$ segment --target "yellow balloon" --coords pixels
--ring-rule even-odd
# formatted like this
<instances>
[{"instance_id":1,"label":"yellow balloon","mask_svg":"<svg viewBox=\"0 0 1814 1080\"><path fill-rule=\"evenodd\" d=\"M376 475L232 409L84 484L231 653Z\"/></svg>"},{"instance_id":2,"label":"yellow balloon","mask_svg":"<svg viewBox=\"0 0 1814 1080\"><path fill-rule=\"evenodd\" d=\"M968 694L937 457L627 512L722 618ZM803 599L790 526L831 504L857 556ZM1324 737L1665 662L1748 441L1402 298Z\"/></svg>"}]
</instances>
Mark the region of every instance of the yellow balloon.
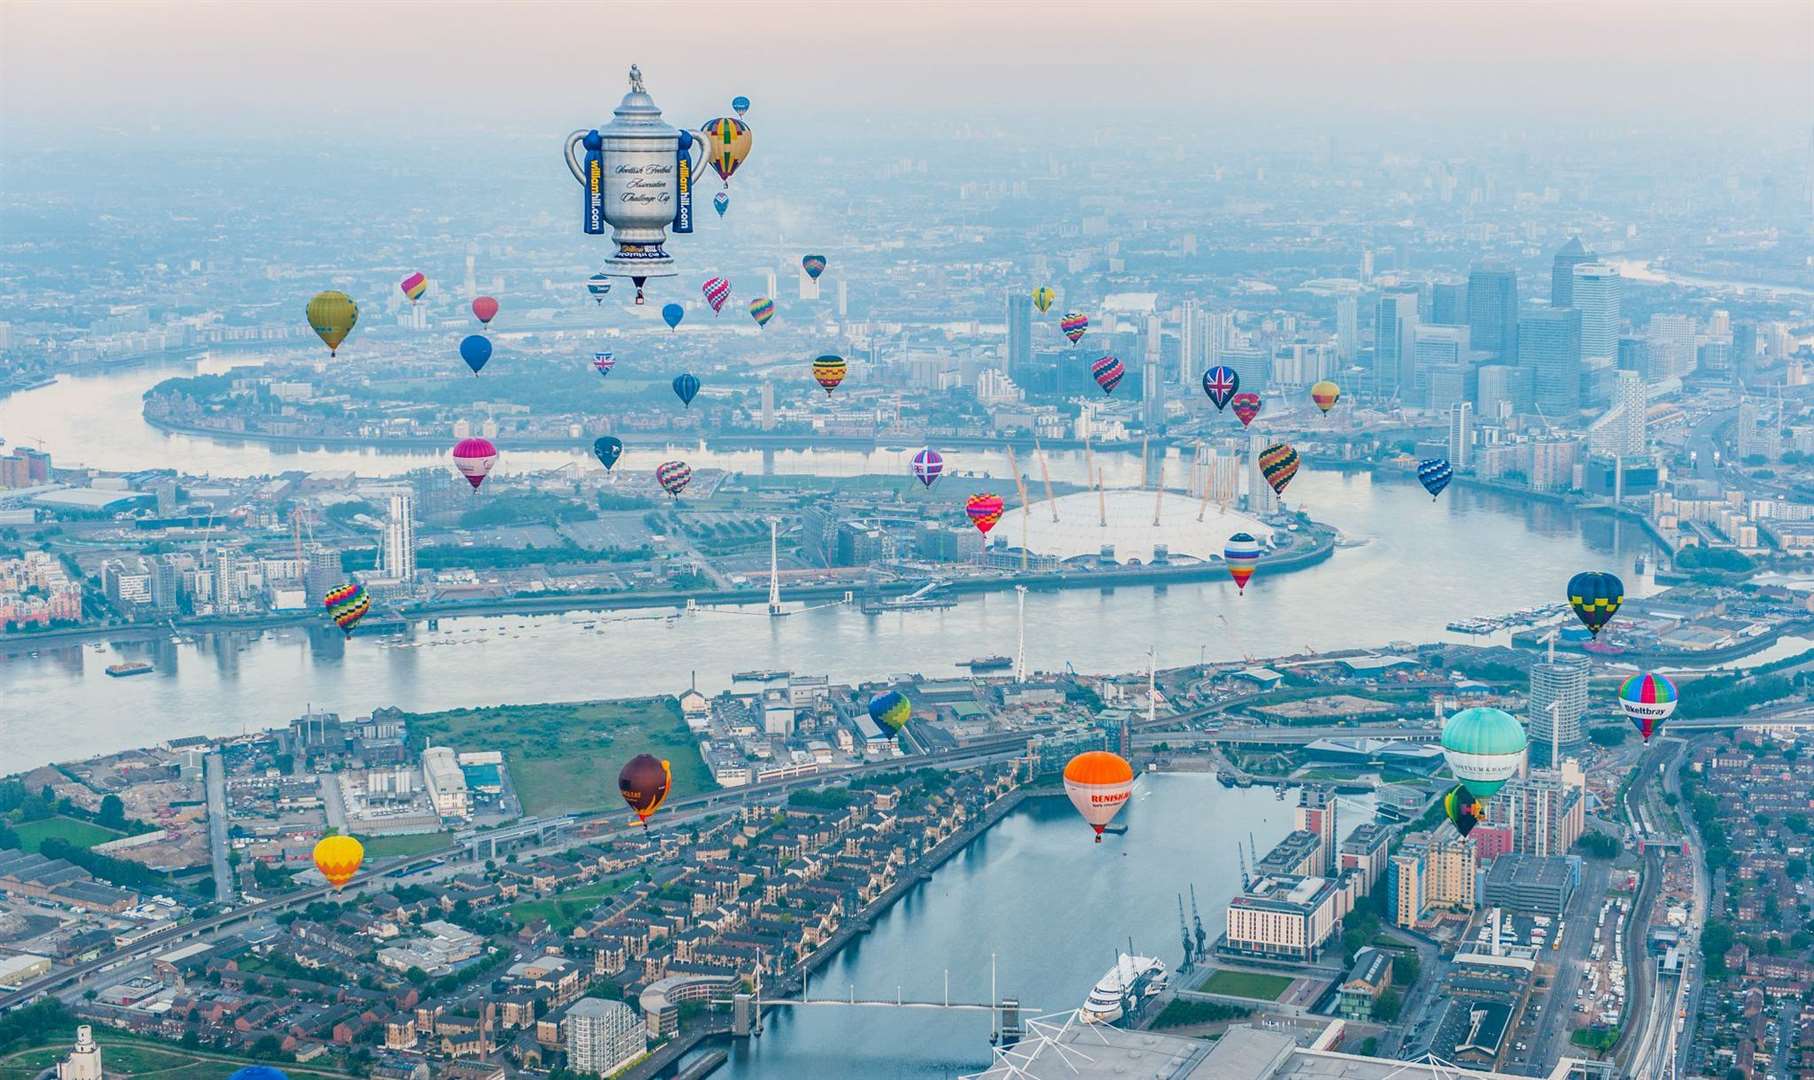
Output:
<instances>
[{"instance_id":1,"label":"yellow balloon","mask_svg":"<svg viewBox=\"0 0 1814 1080\"><path fill-rule=\"evenodd\" d=\"M752 143L752 135L748 125L734 118L721 117L707 122L701 130L705 137L706 161L726 184L748 156Z\"/></svg>"},{"instance_id":2,"label":"yellow balloon","mask_svg":"<svg viewBox=\"0 0 1814 1080\"><path fill-rule=\"evenodd\" d=\"M1047 312L1055 301L1056 295L1055 291L1047 286L1042 286L1035 289L1032 294L1032 301L1035 307L1042 313Z\"/></svg>"},{"instance_id":3,"label":"yellow balloon","mask_svg":"<svg viewBox=\"0 0 1814 1080\"><path fill-rule=\"evenodd\" d=\"M336 890L353 880L363 861L365 848L358 840L350 836L335 835L325 837L316 844L313 850L313 860L316 867Z\"/></svg>"},{"instance_id":4,"label":"yellow balloon","mask_svg":"<svg viewBox=\"0 0 1814 1080\"><path fill-rule=\"evenodd\" d=\"M338 291L330 290L318 293L306 305L306 314L309 324L330 349L330 356L335 355L335 351L353 329L358 317L358 306L348 295Z\"/></svg>"}]
</instances>

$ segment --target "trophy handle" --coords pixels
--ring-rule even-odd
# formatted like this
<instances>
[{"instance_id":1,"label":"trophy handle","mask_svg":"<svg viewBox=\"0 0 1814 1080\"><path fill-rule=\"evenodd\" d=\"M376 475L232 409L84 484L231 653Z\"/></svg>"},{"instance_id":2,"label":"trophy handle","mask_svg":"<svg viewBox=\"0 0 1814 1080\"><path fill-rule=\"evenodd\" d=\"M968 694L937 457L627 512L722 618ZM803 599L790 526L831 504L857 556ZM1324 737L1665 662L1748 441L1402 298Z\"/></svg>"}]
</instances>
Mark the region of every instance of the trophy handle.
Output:
<instances>
[{"instance_id":1,"label":"trophy handle","mask_svg":"<svg viewBox=\"0 0 1814 1080\"><path fill-rule=\"evenodd\" d=\"M563 146L564 156L571 172L576 180L584 187L587 181L579 159L575 153L575 147L581 144L588 134L590 129L580 129L572 132L567 136Z\"/></svg>"},{"instance_id":2,"label":"trophy handle","mask_svg":"<svg viewBox=\"0 0 1814 1080\"><path fill-rule=\"evenodd\" d=\"M697 187L698 180L706 166L708 140L703 132L695 130L688 130L688 134L692 136L693 144L698 150L698 159L694 160L690 148L688 154L690 175L694 178L694 183Z\"/></svg>"}]
</instances>

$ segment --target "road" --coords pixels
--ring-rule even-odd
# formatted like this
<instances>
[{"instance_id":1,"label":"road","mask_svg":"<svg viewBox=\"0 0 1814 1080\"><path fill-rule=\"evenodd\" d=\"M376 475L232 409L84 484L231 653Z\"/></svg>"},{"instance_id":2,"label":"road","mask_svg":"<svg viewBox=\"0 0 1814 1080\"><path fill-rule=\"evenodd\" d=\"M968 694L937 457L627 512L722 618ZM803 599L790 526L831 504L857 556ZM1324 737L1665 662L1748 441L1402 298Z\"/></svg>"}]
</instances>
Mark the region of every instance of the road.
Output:
<instances>
[{"instance_id":1,"label":"road","mask_svg":"<svg viewBox=\"0 0 1814 1080\"><path fill-rule=\"evenodd\" d=\"M225 767L220 753L216 751L207 754L204 759L207 814L210 853L216 900L220 903L231 904L237 898L228 853L228 822L225 789Z\"/></svg>"},{"instance_id":2,"label":"road","mask_svg":"<svg viewBox=\"0 0 1814 1080\"><path fill-rule=\"evenodd\" d=\"M1625 932L1625 962L1627 966L1627 996L1622 1038L1615 1051L1615 1059L1636 1075L1654 1075L1659 1066L1658 1056L1667 1047L1674 1002L1670 987L1664 984L1647 948L1652 909L1661 891L1665 869L1662 851L1653 848L1643 855L1639 886ZM1660 804L1650 801L1656 787L1667 792L1674 779L1677 764L1686 746L1680 739L1659 739L1640 761L1622 800L1622 808L1633 834L1644 836L1637 807L1648 805L1650 821L1661 822Z\"/></svg>"}]
</instances>

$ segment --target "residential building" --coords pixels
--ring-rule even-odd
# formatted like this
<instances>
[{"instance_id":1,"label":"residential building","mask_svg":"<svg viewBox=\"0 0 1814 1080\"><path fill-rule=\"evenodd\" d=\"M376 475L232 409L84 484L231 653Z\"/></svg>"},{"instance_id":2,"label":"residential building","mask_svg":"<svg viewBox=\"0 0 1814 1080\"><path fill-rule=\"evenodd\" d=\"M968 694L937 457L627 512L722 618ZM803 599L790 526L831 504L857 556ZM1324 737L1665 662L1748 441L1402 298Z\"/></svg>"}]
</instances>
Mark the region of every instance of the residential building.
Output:
<instances>
[{"instance_id":1,"label":"residential building","mask_svg":"<svg viewBox=\"0 0 1814 1080\"><path fill-rule=\"evenodd\" d=\"M1341 844L1339 854L1339 870L1356 870L1360 896L1369 895L1386 871L1388 863L1388 851L1392 830L1379 822L1369 821L1357 826Z\"/></svg>"},{"instance_id":2,"label":"residential building","mask_svg":"<svg viewBox=\"0 0 1814 1080\"><path fill-rule=\"evenodd\" d=\"M1656 382L1667 378L1684 376L1692 372L1697 361L1697 334L1694 318L1686 315L1653 314L1649 319L1644 336L1647 344L1648 366L1645 371L1647 381Z\"/></svg>"},{"instance_id":3,"label":"residential building","mask_svg":"<svg viewBox=\"0 0 1814 1080\"><path fill-rule=\"evenodd\" d=\"M1338 873L1337 816L1337 802L1334 792L1330 789L1307 785L1299 790L1299 799L1296 811L1296 825L1298 830L1311 834L1316 838L1319 853L1315 873L1320 876L1334 877Z\"/></svg>"},{"instance_id":4,"label":"residential building","mask_svg":"<svg viewBox=\"0 0 1814 1080\"><path fill-rule=\"evenodd\" d=\"M396 490L389 493L389 509L383 543L383 573L386 578L408 583L413 581L416 573L416 545L413 495L407 490Z\"/></svg>"},{"instance_id":5,"label":"residential building","mask_svg":"<svg viewBox=\"0 0 1814 1080\"><path fill-rule=\"evenodd\" d=\"M1580 746L1585 739L1584 720L1588 707L1588 686L1589 664L1585 656L1558 653L1554 659L1536 663L1531 667L1528 703L1527 725L1534 756L1548 761L1552 744L1566 751Z\"/></svg>"},{"instance_id":6,"label":"residential building","mask_svg":"<svg viewBox=\"0 0 1814 1080\"><path fill-rule=\"evenodd\" d=\"M1224 438L1211 443L1201 443L1197 446L1190 476L1189 492L1194 497L1211 501L1224 506L1234 505L1239 497L1242 460L1238 443L1234 439Z\"/></svg>"},{"instance_id":7,"label":"residential building","mask_svg":"<svg viewBox=\"0 0 1814 1080\"><path fill-rule=\"evenodd\" d=\"M1358 347L1357 299L1352 295L1344 295L1336 298L1335 318L1337 358L1343 364L1352 363L1356 358Z\"/></svg>"},{"instance_id":8,"label":"residential building","mask_svg":"<svg viewBox=\"0 0 1814 1080\"><path fill-rule=\"evenodd\" d=\"M1474 908L1477 850L1474 844L1445 823L1431 832L1409 834L1391 859L1388 869L1387 909L1396 925L1405 928L1417 927L1433 908L1468 911Z\"/></svg>"},{"instance_id":9,"label":"residential building","mask_svg":"<svg viewBox=\"0 0 1814 1080\"><path fill-rule=\"evenodd\" d=\"M1511 832L1511 851L1540 858L1567 854L1585 830L1585 800L1582 784L1572 782L1566 767L1562 775L1550 770L1537 770L1524 777L1512 778L1487 804L1487 824L1507 827ZM1572 775L1580 776L1578 769Z\"/></svg>"},{"instance_id":10,"label":"residential building","mask_svg":"<svg viewBox=\"0 0 1814 1080\"><path fill-rule=\"evenodd\" d=\"M568 1065L572 1071L607 1076L625 1067L646 1051L646 1026L635 1010L623 1002L587 997L576 1001L566 1014Z\"/></svg>"},{"instance_id":11,"label":"residential building","mask_svg":"<svg viewBox=\"0 0 1814 1080\"><path fill-rule=\"evenodd\" d=\"M1266 874L1230 901L1226 913L1225 932L1215 948L1225 955L1294 962L1311 962L1338 929L1347 911L1346 893L1333 878Z\"/></svg>"},{"instance_id":12,"label":"residential building","mask_svg":"<svg viewBox=\"0 0 1814 1080\"><path fill-rule=\"evenodd\" d=\"M1275 512L1279 504L1278 497L1266 480L1258 459L1266 444L1266 440L1262 432L1250 428L1247 433L1248 443L1248 470L1247 511L1257 517Z\"/></svg>"},{"instance_id":13,"label":"residential building","mask_svg":"<svg viewBox=\"0 0 1814 1080\"><path fill-rule=\"evenodd\" d=\"M1007 312L1008 347L1007 366L1010 377L1021 376L1030 369L1032 358L1032 321L1033 307L1030 293L1022 288L1008 292L1006 302Z\"/></svg>"},{"instance_id":14,"label":"residential building","mask_svg":"<svg viewBox=\"0 0 1814 1080\"><path fill-rule=\"evenodd\" d=\"M1460 470L1468 468L1471 462L1472 454L1473 405L1465 400L1451 405L1449 412L1448 459L1453 469Z\"/></svg>"}]
</instances>

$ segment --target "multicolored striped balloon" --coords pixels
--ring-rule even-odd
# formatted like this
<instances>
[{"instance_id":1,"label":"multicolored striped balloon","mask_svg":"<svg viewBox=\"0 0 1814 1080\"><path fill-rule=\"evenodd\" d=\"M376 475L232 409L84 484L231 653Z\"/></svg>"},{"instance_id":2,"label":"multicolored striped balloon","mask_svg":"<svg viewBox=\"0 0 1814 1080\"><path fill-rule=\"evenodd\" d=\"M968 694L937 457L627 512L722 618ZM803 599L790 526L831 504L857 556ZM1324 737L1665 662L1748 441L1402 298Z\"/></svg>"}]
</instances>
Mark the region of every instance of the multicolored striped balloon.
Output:
<instances>
[{"instance_id":1,"label":"multicolored striped balloon","mask_svg":"<svg viewBox=\"0 0 1814 1080\"><path fill-rule=\"evenodd\" d=\"M728 181L743 163L751 149L752 139L751 131L747 124L735 118L721 117L708 121L701 129L706 138L707 161L728 186Z\"/></svg>"},{"instance_id":2,"label":"multicolored striped balloon","mask_svg":"<svg viewBox=\"0 0 1814 1080\"><path fill-rule=\"evenodd\" d=\"M322 602L335 624L349 637L357 623L368 613L371 605L370 597L362 583L353 581L338 586L326 593Z\"/></svg>"},{"instance_id":3,"label":"multicolored striped balloon","mask_svg":"<svg viewBox=\"0 0 1814 1080\"><path fill-rule=\"evenodd\" d=\"M826 268L828 261L826 256L818 254L807 254L802 257L801 262L802 267L810 279L816 281Z\"/></svg>"},{"instance_id":4,"label":"multicolored striped balloon","mask_svg":"<svg viewBox=\"0 0 1814 1080\"><path fill-rule=\"evenodd\" d=\"M1645 744L1649 742L1655 730L1655 726L1672 715L1678 705L1678 691L1672 681L1660 673L1643 672L1630 676L1621 683L1618 692L1620 706L1639 731Z\"/></svg>"},{"instance_id":5,"label":"multicolored striped balloon","mask_svg":"<svg viewBox=\"0 0 1814 1080\"><path fill-rule=\"evenodd\" d=\"M898 691L891 689L873 697L868 704L868 713L875 722L897 733L903 729L911 717L912 709L910 701Z\"/></svg>"},{"instance_id":6,"label":"multicolored striped balloon","mask_svg":"<svg viewBox=\"0 0 1814 1080\"><path fill-rule=\"evenodd\" d=\"M1254 573L1263 550L1262 546L1254 536L1245 532L1236 532L1226 542L1223 556L1231 577L1237 585L1239 592L1243 594L1245 586Z\"/></svg>"},{"instance_id":7,"label":"multicolored striped balloon","mask_svg":"<svg viewBox=\"0 0 1814 1080\"><path fill-rule=\"evenodd\" d=\"M716 314L720 313L723 306L731 291L731 285L727 280L720 277L710 277L701 286L703 295Z\"/></svg>"},{"instance_id":8,"label":"multicolored striped balloon","mask_svg":"<svg viewBox=\"0 0 1814 1080\"><path fill-rule=\"evenodd\" d=\"M1121 361L1113 355L1106 355L1094 362L1091 367L1092 376L1106 394L1112 394L1125 376L1125 368Z\"/></svg>"},{"instance_id":9,"label":"multicolored striped balloon","mask_svg":"<svg viewBox=\"0 0 1814 1080\"><path fill-rule=\"evenodd\" d=\"M1280 443L1267 447L1260 455L1259 462L1263 476L1276 493L1280 495L1299 469L1299 456L1293 447L1288 444Z\"/></svg>"},{"instance_id":10,"label":"multicolored striped balloon","mask_svg":"<svg viewBox=\"0 0 1814 1080\"><path fill-rule=\"evenodd\" d=\"M1328 380L1321 380L1312 385L1310 392L1313 401L1325 416L1337 403L1341 393L1338 384Z\"/></svg>"},{"instance_id":11,"label":"multicolored striped balloon","mask_svg":"<svg viewBox=\"0 0 1814 1080\"><path fill-rule=\"evenodd\" d=\"M966 503L966 512L975 527L982 533L986 535L1001 518L1006 506L1001 496L993 494L977 494L970 496Z\"/></svg>"},{"instance_id":12,"label":"multicolored striped balloon","mask_svg":"<svg viewBox=\"0 0 1814 1080\"><path fill-rule=\"evenodd\" d=\"M913 456L911 467L913 474L925 487L929 488L942 476L943 458L939 452L930 448L924 448Z\"/></svg>"},{"instance_id":13,"label":"multicolored striped balloon","mask_svg":"<svg viewBox=\"0 0 1814 1080\"><path fill-rule=\"evenodd\" d=\"M425 293L429 281L421 272L415 272L403 279L400 283L400 289L407 298L413 302L418 301Z\"/></svg>"},{"instance_id":14,"label":"multicolored striped balloon","mask_svg":"<svg viewBox=\"0 0 1814 1080\"><path fill-rule=\"evenodd\" d=\"M844 358L833 354L823 354L812 361L812 373L815 380L826 392L829 396L844 379L847 373L847 366Z\"/></svg>"},{"instance_id":15,"label":"multicolored striped balloon","mask_svg":"<svg viewBox=\"0 0 1814 1080\"><path fill-rule=\"evenodd\" d=\"M692 470L682 461L667 461L660 464L655 471L655 477L659 485L670 495L677 498L690 481Z\"/></svg>"},{"instance_id":16,"label":"multicolored striped balloon","mask_svg":"<svg viewBox=\"0 0 1814 1080\"><path fill-rule=\"evenodd\" d=\"M1080 313L1072 312L1061 316L1060 327L1065 336L1075 345L1087 331L1089 323L1088 317Z\"/></svg>"},{"instance_id":17,"label":"multicolored striped balloon","mask_svg":"<svg viewBox=\"0 0 1814 1080\"><path fill-rule=\"evenodd\" d=\"M1454 472L1449 461L1441 458L1433 458L1420 461L1417 467L1417 477L1424 488L1432 495L1433 501L1450 483Z\"/></svg>"},{"instance_id":18,"label":"multicolored striped balloon","mask_svg":"<svg viewBox=\"0 0 1814 1080\"><path fill-rule=\"evenodd\" d=\"M601 377L608 376L617 364L613 352L594 352L592 365Z\"/></svg>"},{"instance_id":19,"label":"multicolored striped balloon","mask_svg":"<svg viewBox=\"0 0 1814 1080\"><path fill-rule=\"evenodd\" d=\"M753 319L758 323L759 327L764 326L773 316L775 312L775 302L769 297L758 297L750 302L749 311Z\"/></svg>"}]
</instances>

